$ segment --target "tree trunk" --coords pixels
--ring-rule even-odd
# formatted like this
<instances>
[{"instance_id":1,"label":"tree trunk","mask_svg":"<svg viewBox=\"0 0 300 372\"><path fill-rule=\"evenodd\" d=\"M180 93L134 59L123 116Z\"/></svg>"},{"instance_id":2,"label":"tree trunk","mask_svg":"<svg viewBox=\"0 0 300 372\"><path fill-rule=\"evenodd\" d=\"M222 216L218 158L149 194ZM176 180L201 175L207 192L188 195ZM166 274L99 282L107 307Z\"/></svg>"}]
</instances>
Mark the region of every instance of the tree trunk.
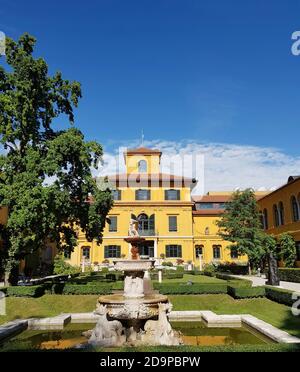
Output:
<instances>
[{"instance_id":1,"label":"tree trunk","mask_svg":"<svg viewBox=\"0 0 300 372\"><path fill-rule=\"evenodd\" d=\"M10 276L10 271L5 271L4 280L4 284L5 286L9 286L10 284L9 280Z\"/></svg>"}]
</instances>

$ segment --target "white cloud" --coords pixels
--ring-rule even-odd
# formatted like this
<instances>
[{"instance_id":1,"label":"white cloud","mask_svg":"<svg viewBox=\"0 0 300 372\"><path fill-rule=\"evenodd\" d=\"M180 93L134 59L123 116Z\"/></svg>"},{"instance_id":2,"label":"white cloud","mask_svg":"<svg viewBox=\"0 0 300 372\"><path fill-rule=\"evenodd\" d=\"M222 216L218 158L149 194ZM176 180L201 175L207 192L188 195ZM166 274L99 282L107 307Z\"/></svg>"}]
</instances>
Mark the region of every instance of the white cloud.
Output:
<instances>
[{"instance_id":1,"label":"white cloud","mask_svg":"<svg viewBox=\"0 0 300 372\"><path fill-rule=\"evenodd\" d=\"M145 142L144 146L160 149L163 153L161 165L163 172L195 177L199 180L198 185L193 193L201 193L202 190L207 191L233 190L237 188L243 189L249 187L259 190L270 189L280 186L286 182L289 175L296 175L300 174L300 157L294 157L286 154L279 149L273 148L217 143L201 143L187 140L180 142L176 142L156 140ZM118 172L123 173L125 169L123 154L124 147L120 147L120 154L117 158L118 148L115 153L106 152L104 156L104 164L95 174L101 176ZM138 143L131 142L127 147L138 147ZM204 173L203 171L202 156L204 160ZM172 161L173 165L169 163Z\"/></svg>"}]
</instances>

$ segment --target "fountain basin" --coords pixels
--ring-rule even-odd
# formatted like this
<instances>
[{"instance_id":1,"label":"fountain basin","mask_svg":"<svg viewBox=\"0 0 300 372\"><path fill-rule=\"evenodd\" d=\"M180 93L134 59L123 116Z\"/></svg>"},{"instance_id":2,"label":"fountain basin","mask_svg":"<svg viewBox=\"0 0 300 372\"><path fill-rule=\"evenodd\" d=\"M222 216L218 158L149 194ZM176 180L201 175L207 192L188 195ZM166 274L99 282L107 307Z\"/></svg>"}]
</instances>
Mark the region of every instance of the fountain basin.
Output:
<instances>
[{"instance_id":1,"label":"fountain basin","mask_svg":"<svg viewBox=\"0 0 300 372\"><path fill-rule=\"evenodd\" d=\"M113 261L115 266L114 267L115 269L119 271L132 272L142 272L147 271L153 268L154 266L155 260L135 260L119 259Z\"/></svg>"},{"instance_id":2,"label":"fountain basin","mask_svg":"<svg viewBox=\"0 0 300 372\"><path fill-rule=\"evenodd\" d=\"M144 320L158 317L159 313L159 303L168 303L168 297L160 294L152 293L145 296L141 298L131 298L118 294L100 296L98 300L98 304L106 306L107 310L107 314L109 318L120 320L133 319L139 319Z\"/></svg>"}]
</instances>

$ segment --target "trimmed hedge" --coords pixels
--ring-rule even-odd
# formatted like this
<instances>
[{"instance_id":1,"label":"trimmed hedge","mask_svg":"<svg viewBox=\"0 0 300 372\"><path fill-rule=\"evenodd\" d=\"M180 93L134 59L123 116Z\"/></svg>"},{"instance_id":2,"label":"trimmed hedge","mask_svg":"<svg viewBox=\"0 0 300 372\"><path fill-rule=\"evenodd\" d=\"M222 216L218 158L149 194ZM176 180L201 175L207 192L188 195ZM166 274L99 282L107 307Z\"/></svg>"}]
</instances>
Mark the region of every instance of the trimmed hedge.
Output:
<instances>
[{"instance_id":1,"label":"trimmed hedge","mask_svg":"<svg viewBox=\"0 0 300 372\"><path fill-rule=\"evenodd\" d=\"M276 288L269 286L265 286L266 297L273 301L284 304L290 306L294 305L292 304L297 300L293 299L292 300L292 295L294 292L295 291L285 290L287 289Z\"/></svg>"},{"instance_id":2,"label":"trimmed hedge","mask_svg":"<svg viewBox=\"0 0 300 372\"><path fill-rule=\"evenodd\" d=\"M63 285L57 284L58 285L54 285L52 289L52 293L66 295L100 295L111 294L112 292L111 285L105 284L106 285L100 284L102 285L90 284L84 284L82 285L78 284L72 285L74 284L67 284Z\"/></svg>"},{"instance_id":3,"label":"trimmed hedge","mask_svg":"<svg viewBox=\"0 0 300 372\"><path fill-rule=\"evenodd\" d=\"M158 289L161 294L174 294L172 295L181 294L214 294L227 293L227 284L219 284L211 283L213 284L194 283L190 285L183 283L176 282L178 283L154 283L154 289Z\"/></svg>"},{"instance_id":4,"label":"trimmed hedge","mask_svg":"<svg viewBox=\"0 0 300 372\"><path fill-rule=\"evenodd\" d=\"M281 281L294 282L300 283L300 268L279 268L279 276Z\"/></svg>"},{"instance_id":5,"label":"trimmed hedge","mask_svg":"<svg viewBox=\"0 0 300 372\"><path fill-rule=\"evenodd\" d=\"M252 288L244 287L240 287L228 286L228 291L227 293L231 296L236 299L252 298L259 297L265 297L265 289L263 286L259 287L250 287Z\"/></svg>"},{"instance_id":6,"label":"trimmed hedge","mask_svg":"<svg viewBox=\"0 0 300 372\"><path fill-rule=\"evenodd\" d=\"M249 271L248 265L237 264L233 263L228 263L226 264L219 264L217 270L221 272L238 275L246 275L250 272Z\"/></svg>"},{"instance_id":7,"label":"trimmed hedge","mask_svg":"<svg viewBox=\"0 0 300 372\"><path fill-rule=\"evenodd\" d=\"M45 291L45 287L42 285L37 285L35 286L11 286L6 288L6 292L7 296L18 297L40 297L44 295Z\"/></svg>"},{"instance_id":8,"label":"trimmed hedge","mask_svg":"<svg viewBox=\"0 0 300 372\"><path fill-rule=\"evenodd\" d=\"M183 272L179 272L173 271L175 272L163 272L162 276L164 280L165 279L182 279L184 275L184 273ZM154 280L158 280L158 272L152 272L154 273L150 273L151 279Z\"/></svg>"},{"instance_id":9,"label":"trimmed hedge","mask_svg":"<svg viewBox=\"0 0 300 372\"><path fill-rule=\"evenodd\" d=\"M237 286L242 287L252 287L252 281L247 279L237 278L227 274L221 273L216 273L216 278L220 279L225 280L229 283L227 284L237 287Z\"/></svg>"}]
</instances>

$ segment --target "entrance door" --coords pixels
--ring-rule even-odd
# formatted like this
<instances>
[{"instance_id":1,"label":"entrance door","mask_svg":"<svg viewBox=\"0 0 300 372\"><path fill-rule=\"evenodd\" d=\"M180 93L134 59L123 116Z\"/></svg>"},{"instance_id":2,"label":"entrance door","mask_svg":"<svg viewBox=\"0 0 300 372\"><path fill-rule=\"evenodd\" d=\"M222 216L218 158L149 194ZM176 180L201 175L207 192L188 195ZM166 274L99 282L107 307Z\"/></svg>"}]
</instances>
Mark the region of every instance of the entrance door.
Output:
<instances>
[{"instance_id":1,"label":"entrance door","mask_svg":"<svg viewBox=\"0 0 300 372\"><path fill-rule=\"evenodd\" d=\"M145 242L139 245L139 252L140 256L148 256L153 258L154 256L154 242L152 241L145 241Z\"/></svg>"}]
</instances>

